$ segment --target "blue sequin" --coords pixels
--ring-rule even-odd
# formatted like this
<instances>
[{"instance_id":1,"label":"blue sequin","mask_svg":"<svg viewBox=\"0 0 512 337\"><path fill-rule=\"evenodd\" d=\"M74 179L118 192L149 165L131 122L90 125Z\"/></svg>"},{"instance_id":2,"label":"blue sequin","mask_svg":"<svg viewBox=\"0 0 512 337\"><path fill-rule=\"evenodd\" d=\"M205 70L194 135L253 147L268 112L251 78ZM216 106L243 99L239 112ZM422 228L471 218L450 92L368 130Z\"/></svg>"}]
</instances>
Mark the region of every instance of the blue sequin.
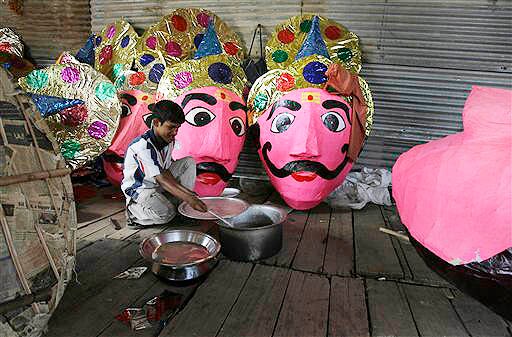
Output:
<instances>
[{"instance_id":1,"label":"blue sequin","mask_svg":"<svg viewBox=\"0 0 512 337\"><path fill-rule=\"evenodd\" d=\"M328 78L324 75L327 70L327 66L326 65L322 63L317 61L314 61L309 63L304 67L303 72L303 76L309 83L316 84L321 84L326 82Z\"/></svg>"},{"instance_id":2,"label":"blue sequin","mask_svg":"<svg viewBox=\"0 0 512 337\"><path fill-rule=\"evenodd\" d=\"M208 69L208 74L211 79L215 82L219 83L228 84L232 82L232 72L228 65L224 63L220 62L216 62L216 63L211 64Z\"/></svg>"},{"instance_id":3,"label":"blue sequin","mask_svg":"<svg viewBox=\"0 0 512 337\"><path fill-rule=\"evenodd\" d=\"M163 64L159 63L155 64L155 66L154 64L149 73L149 80L154 83L159 83L163 74L165 67Z\"/></svg>"},{"instance_id":4,"label":"blue sequin","mask_svg":"<svg viewBox=\"0 0 512 337\"><path fill-rule=\"evenodd\" d=\"M79 50L75 56L78 61L94 66L95 60L95 53L94 48L95 50L94 40L95 36L91 35L87 40L84 46Z\"/></svg>"},{"instance_id":5,"label":"blue sequin","mask_svg":"<svg viewBox=\"0 0 512 337\"><path fill-rule=\"evenodd\" d=\"M42 117L45 118L54 114L64 109L80 104L84 104L84 101L77 99L68 99L52 96L33 94L28 94L31 98L40 112Z\"/></svg>"},{"instance_id":6,"label":"blue sequin","mask_svg":"<svg viewBox=\"0 0 512 337\"><path fill-rule=\"evenodd\" d=\"M96 39L96 46L99 46L100 45L102 41L102 37L101 36L97 36Z\"/></svg>"},{"instance_id":7,"label":"blue sequin","mask_svg":"<svg viewBox=\"0 0 512 337\"><path fill-rule=\"evenodd\" d=\"M130 38L127 34L126 37L125 35L121 41L121 47L124 48L129 45L130 39Z\"/></svg>"},{"instance_id":8,"label":"blue sequin","mask_svg":"<svg viewBox=\"0 0 512 337\"><path fill-rule=\"evenodd\" d=\"M194 37L194 44L196 48L199 48L199 46L202 40L203 40L204 34L202 33L198 34Z\"/></svg>"},{"instance_id":9,"label":"blue sequin","mask_svg":"<svg viewBox=\"0 0 512 337\"><path fill-rule=\"evenodd\" d=\"M147 65L155 60L155 57L149 54L145 54L141 56L139 61L142 66L146 66Z\"/></svg>"},{"instance_id":10,"label":"blue sequin","mask_svg":"<svg viewBox=\"0 0 512 337\"><path fill-rule=\"evenodd\" d=\"M320 31L319 20L318 16L315 16L312 21L312 25L305 40L295 58L297 60L312 55L321 55L329 59L330 57L325 43L323 39Z\"/></svg>"},{"instance_id":11,"label":"blue sequin","mask_svg":"<svg viewBox=\"0 0 512 337\"><path fill-rule=\"evenodd\" d=\"M222 53L222 47L218 39L212 19L209 23L204 37L200 43L198 48L194 56L194 59L200 59L200 58L212 55L217 55Z\"/></svg>"}]
</instances>

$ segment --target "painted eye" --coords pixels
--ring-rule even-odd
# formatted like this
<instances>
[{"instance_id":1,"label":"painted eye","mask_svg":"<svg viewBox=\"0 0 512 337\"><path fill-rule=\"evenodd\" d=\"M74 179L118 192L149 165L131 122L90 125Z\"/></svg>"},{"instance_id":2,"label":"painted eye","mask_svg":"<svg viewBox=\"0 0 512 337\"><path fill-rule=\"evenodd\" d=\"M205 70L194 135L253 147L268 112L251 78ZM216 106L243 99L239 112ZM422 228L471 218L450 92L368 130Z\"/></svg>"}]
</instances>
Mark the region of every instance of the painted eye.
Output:
<instances>
[{"instance_id":1,"label":"painted eye","mask_svg":"<svg viewBox=\"0 0 512 337\"><path fill-rule=\"evenodd\" d=\"M121 117L126 117L130 115L131 113L131 108L130 106L126 104L122 104L122 110Z\"/></svg>"},{"instance_id":2,"label":"painted eye","mask_svg":"<svg viewBox=\"0 0 512 337\"><path fill-rule=\"evenodd\" d=\"M331 111L322 115L321 118L323 123L326 128L333 132L339 132L345 129L345 123L342 117L337 112Z\"/></svg>"},{"instance_id":3,"label":"painted eye","mask_svg":"<svg viewBox=\"0 0 512 337\"><path fill-rule=\"evenodd\" d=\"M246 128L245 130L245 126L241 118L239 117L234 117L230 120L230 124L233 131L239 137L245 134Z\"/></svg>"},{"instance_id":4,"label":"painted eye","mask_svg":"<svg viewBox=\"0 0 512 337\"><path fill-rule=\"evenodd\" d=\"M210 123L216 117L212 112L205 108L201 107L197 107L192 109L186 114L185 119L188 123L194 126L201 127L206 125Z\"/></svg>"},{"instance_id":5,"label":"painted eye","mask_svg":"<svg viewBox=\"0 0 512 337\"><path fill-rule=\"evenodd\" d=\"M271 131L275 133L281 133L286 131L293 122L295 118L295 116L289 113L282 113L278 115L273 119L271 127Z\"/></svg>"}]
</instances>

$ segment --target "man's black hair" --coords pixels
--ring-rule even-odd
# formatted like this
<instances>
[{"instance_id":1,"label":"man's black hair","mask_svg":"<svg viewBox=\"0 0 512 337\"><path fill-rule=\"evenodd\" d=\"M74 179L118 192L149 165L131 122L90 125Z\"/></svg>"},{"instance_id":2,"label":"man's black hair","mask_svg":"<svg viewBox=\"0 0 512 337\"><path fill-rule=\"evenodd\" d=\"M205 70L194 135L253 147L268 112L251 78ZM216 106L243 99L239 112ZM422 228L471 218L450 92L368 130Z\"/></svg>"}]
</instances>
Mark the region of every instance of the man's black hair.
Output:
<instances>
[{"instance_id":1,"label":"man's black hair","mask_svg":"<svg viewBox=\"0 0 512 337\"><path fill-rule=\"evenodd\" d=\"M150 117L146 119L146 124L151 128L152 119L157 118L162 123L169 121L173 123L180 124L184 123L185 119L184 112L180 105L172 101L168 100L161 100L156 103L148 105L148 109L153 112Z\"/></svg>"}]
</instances>

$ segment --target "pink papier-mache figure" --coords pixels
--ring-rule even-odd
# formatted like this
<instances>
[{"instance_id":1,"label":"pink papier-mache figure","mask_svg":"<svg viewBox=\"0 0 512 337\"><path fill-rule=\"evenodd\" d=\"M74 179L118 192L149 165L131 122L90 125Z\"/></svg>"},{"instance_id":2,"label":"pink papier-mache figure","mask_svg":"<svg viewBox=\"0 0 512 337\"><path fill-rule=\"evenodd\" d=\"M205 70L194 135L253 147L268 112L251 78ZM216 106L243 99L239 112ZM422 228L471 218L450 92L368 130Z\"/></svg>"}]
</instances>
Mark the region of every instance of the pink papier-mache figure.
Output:
<instances>
[{"instance_id":1,"label":"pink papier-mache figure","mask_svg":"<svg viewBox=\"0 0 512 337\"><path fill-rule=\"evenodd\" d=\"M288 205L296 209L309 209L319 204L338 186L342 183L360 153L364 141L370 130L373 112L373 103L370 91L365 81L357 75L361 67L361 54L357 36L336 22L310 14L291 18L277 27L266 48L266 59L270 70L256 81L249 94L250 123L257 129L258 152L272 184Z\"/></svg>"}]
</instances>

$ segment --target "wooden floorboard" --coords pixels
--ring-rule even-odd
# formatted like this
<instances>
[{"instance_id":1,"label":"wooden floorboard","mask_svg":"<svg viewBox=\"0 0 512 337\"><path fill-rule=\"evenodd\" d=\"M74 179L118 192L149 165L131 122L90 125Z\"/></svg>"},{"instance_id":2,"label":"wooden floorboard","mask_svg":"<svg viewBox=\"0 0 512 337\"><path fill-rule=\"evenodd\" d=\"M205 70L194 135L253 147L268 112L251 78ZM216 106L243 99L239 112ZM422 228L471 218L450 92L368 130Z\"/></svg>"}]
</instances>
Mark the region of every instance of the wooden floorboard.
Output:
<instances>
[{"instance_id":1,"label":"wooden floorboard","mask_svg":"<svg viewBox=\"0 0 512 337\"><path fill-rule=\"evenodd\" d=\"M353 235L352 212L350 209L341 210L333 209L331 213L329 228L329 232L323 269L323 273L346 276L350 276L353 272L354 259L353 252Z\"/></svg>"},{"instance_id":2,"label":"wooden floorboard","mask_svg":"<svg viewBox=\"0 0 512 337\"><path fill-rule=\"evenodd\" d=\"M469 335L465 328L444 292L443 289L423 286L401 284L400 286L404 289L406 295L415 321L419 332L421 336L454 336L461 337Z\"/></svg>"},{"instance_id":3,"label":"wooden floorboard","mask_svg":"<svg viewBox=\"0 0 512 337\"><path fill-rule=\"evenodd\" d=\"M404 274L395 250L389 237L385 234L379 231L379 228L386 226L378 205L369 204L362 210L353 210L354 220L355 254L356 258L356 271L359 275L375 277L380 276L393 279L399 279L403 278Z\"/></svg>"},{"instance_id":4,"label":"wooden floorboard","mask_svg":"<svg viewBox=\"0 0 512 337\"><path fill-rule=\"evenodd\" d=\"M54 315L49 325L48 337L68 337L72 336L77 337L85 337L96 336L102 332L106 327L110 325L113 317L114 317L132 304L140 297L150 289L157 280L151 273L146 273L140 279L134 280L129 280L121 279L112 281L105 286L97 291L94 296L81 301L79 308L72 310L66 310Z\"/></svg>"},{"instance_id":5,"label":"wooden floorboard","mask_svg":"<svg viewBox=\"0 0 512 337\"><path fill-rule=\"evenodd\" d=\"M331 280L329 312L329 327L328 336L369 336L369 328L367 316L367 311L364 285L362 279L343 278L334 276Z\"/></svg>"},{"instance_id":6,"label":"wooden floorboard","mask_svg":"<svg viewBox=\"0 0 512 337\"><path fill-rule=\"evenodd\" d=\"M119 203L106 201L102 195L80 206L81 228L77 231L79 249L77 256L78 283L72 279L50 322L46 337L73 336L153 336L156 327L134 332L113 317L128 307L140 307L149 299L168 289L185 294L188 303L159 336L438 336L511 336L508 323L475 300L453 290L426 266L412 246L379 231L379 227L386 226L394 230L403 230L395 209L370 205L359 211L332 210L324 204L310 212L292 211L283 226L283 248L276 256L253 264L232 262L223 258L211 274L200 280L182 287L160 280L148 271L140 280L112 280L113 276L132 266L148 265L139 256L138 245L146 237L162 231L177 229L197 230L218 237L217 226L213 221L196 221L179 217L169 224L134 230L126 228L124 213L105 205ZM239 196L251 203L271 202L283 205L283 201L276 192L252 196L243 193ZM110 221L111 217L119 222L121 229L116 230ZM105 204L95 208L95 202ZM374 280L381 277L386 281Z\"/></svg>"},{"instance_id":7,"label":"wooden floorboard","mask_svg":"<svg viewBox=\"0 0 512 337\"><path fill-rule=\"evenodd\" d=\"M330 208L326 203L322 203L310 211L308 219L294 259L292 265L294 269L318 273L322 271L326 246L327 242L330 214Z\"/></svg>"},{"instance_id":8,"label":"wooden floorboard","mask_svg":"<svg viewBox=\"0 0 512 337\"><path fill-rule=\"evenodd\" d=\"M110 282L113 276L122 272L141 259L138 253L138 245L112 240L102 240L88 247L77 255L77 274L72 279L65 292L62 300L60 304L57 308L57 312L61 310L63 311L80 306L82 301L92 296L106 284Z\"/></svg>"},{"instance_id":9,"label":"wooden floorboard","mask_svg":"<svg viewBox=\"0 0 512 337\"><path fill-rule=\"evenodd\" d=\"M427 284L445 286L452 286L446 281L429 268L411 244L397 239L393 239L402 251L405 257L408 268L411 273L411 279L417 282ZM395 207L381 207L388 226L395 231L405 231L405 227L401 222Z\"/></svg>"},{"instance_id":10,"label":"wooden floorboard","mask_svg":"<svg viewBox=\"0 0 512 337\"><path fill-rule=\"evenodd\" d=\"M177 283L171 283L158 279L136 302L131 304L129 307L142 308L147 301L155 297L160 295L165 291L173 292L182 295L181 303L185 304L191 297L196 289L200 284L200 282L190 284L188 283L184 286ZM152 322L152 327L137 331L132 331L130 326L115 319L113 319L110 324L105 330L101 332L100 336L105 337L152 337L157 334L158 334L162 327L158 323ZM169 310L165 315L170 315L173 310Z\"/></svg>"},{"instance_id":11,"label":"wooden floorboard","mask_svg":"<svg viewBox=\"0 0 512 337\"><path fill-rule=\"evenodd\" d=\"M261 265L256 265L250 277L239 298L217 336L231 336L235 337L248 336L270 337L272 335L279 312L291 274L291 270Z\"/></svg>"},{"instance_id":12,"label":"wooden floorboard","mask_svg":"<svg viewBox=\"0 0 512 337\"><path fill-rule=\"evenodd\" d=\"M264 260L262 262L266 264L277 266L285 267L289 268L296 253L308 216L308 212L295 211L288 215L287 220L283 224L283 242L281 251L274 256Z\"/></svg>"},{"instance_id":13,"label":"wooden floorboard","mask_svg":"<svg viewBox=\"0 0 512 337\"><path fill-rule=\"evenodd\" d=\"M222 326L233 305L237 299L252 269L252 264L245 264L228 261L221 261L205 281L197 290L194 296L184 309L162 332L160 336L215 336Z\"/></svg>"},{"instance_id":14,"label":"wooden floorboard","mask_svg":"<svg viewBox=\"0 0 512 337\"><path fill-rule=\"evenodd\" d=\"M370 315L372 336L419 336L407 300L403 291L399 288L397 283L392 281L380 281L368 279L366 285L369 315Z\"/></svg>"},{"instance_id":15,"label":"wooden floorboard","mask_svg":"<svg viewBox=\"0 0 512 337\"><path fill-rule=\"evenodd\" d=\"M454 291L454 298L452 301L454 307L466 328L473 337L481 337L502 336L510 337L510 332L507 328L507 324L504 319L476 300L459 291Z\"/></svg>"},{"instance_id":16,"label":"wooden floorboard","mask_svg":"<svg viewBox=\"0 0 512 337\"><path fill-rule=\"evenodd\" d=\"M298 271L293 271L291 277L281 311L278 320L274 334L274 336L297 336L295 337L304 336L312 337L321 336L326 336L329 304L329 280L324 276L317 275Z\"/></svg>"}]
</instances>

